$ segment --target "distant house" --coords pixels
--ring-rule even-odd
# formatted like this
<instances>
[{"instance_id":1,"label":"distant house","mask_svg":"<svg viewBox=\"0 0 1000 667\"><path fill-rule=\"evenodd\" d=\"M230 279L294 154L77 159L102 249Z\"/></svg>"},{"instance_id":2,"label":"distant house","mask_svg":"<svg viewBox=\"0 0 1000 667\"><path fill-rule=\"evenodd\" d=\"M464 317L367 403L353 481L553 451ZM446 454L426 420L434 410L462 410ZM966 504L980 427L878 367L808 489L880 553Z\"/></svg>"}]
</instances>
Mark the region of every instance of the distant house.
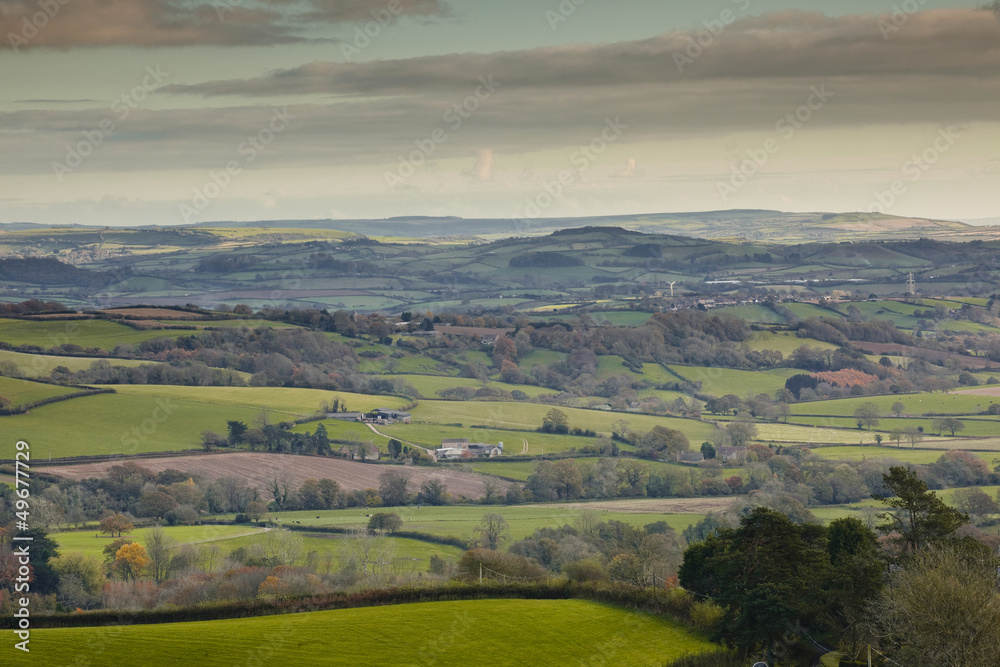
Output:
<instances>
[{"instance_id":1,"label":"distant house","mask_svg":"<svg viewBox=\"0 0 1000 667\"><path fill-rule=\"evenodd\" d=\"M380 408L372 412L374 418L378 420L396 422L410 423L411 417L410 413L387 408Z\"/></svg>"},{"instance_id":2,"label":"distant house","mask_svg":"<svg viewBox=\"0 0 1000 667\"><path fill-rule=\"evenodd\" d=\"M454 447L448 447L435 450L435 458L438 460L452 460L461 458L469 453L467 449Z\"/></svg>"},{"instance_id":3,"label":"distant house","mask_svg":"<svg viewBox=\"0 0 1000 667\"><path fill-rule=\"evenodd\" d=\"M356 422L362 422L364 419L364 414L359 412L339 412L337 413L327 413L327 418L331 419Z\"/></svg>"},{"instance_id":4,"label":"distant house","mask_svg":"<svg viewBox=\"0 0 1000 667\"><path fill-rule=\"evenodd\" d=\"M469 446L469 440L465 438L446 438L441 440L441 448L452 448L467 449Z\"/></svg>"},{"instance_id":5,"label":"distant house","mask_svg":"<svg viewBox=\"0 0 1000 667\"><path fill-rule=\"evenodd\" d=\"M699 463L704 461L704 455L700 452L689 451L681 453L680 462L685 463Z\"/></svg>"},{"instance_id":6,"label":"distant house","mask_svg":"<svg viewBox=\"0 0 1000 667\"><path fill-rule=\"evenodd\" d=\"M741 463L745 461L747 448L745 447L733 447L726 446L717 448L716 454L716 458L725 462L734 462Z\"/></svg>"},{"instance_id":7,"label":"distant house","mask_svg":"<svg viewBox=\"0 0 1000 667\"><path fill-rule=\"evenodd\" d=\"M468 445L468 451L474 455L490 457L491 458L503 455L503 448L502 444L497 445L493 445L486 443L473 443Z\"/></svg>"}]
</instances>

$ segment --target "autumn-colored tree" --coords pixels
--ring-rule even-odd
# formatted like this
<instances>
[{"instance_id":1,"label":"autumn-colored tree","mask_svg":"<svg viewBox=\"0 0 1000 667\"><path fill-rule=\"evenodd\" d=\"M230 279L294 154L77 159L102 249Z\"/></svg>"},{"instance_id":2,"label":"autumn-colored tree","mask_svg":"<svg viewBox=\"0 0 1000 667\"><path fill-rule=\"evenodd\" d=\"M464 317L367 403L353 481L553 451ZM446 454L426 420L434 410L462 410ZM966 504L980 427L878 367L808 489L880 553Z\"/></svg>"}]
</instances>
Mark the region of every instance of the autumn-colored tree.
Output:
<instances>
[{"instance_id":1,"label":"autumn-colored tree","mask_svg":"<svg viewBox=\"0 0 1000 667\"><path fill-rule=\"evenodd\" d=\"M119 513L115 513L105 517L100 520L99 527L101 533L109 534L113 537L121 537L124 532L130 532L134 527L131 521L124 515Z\"/></svg>"},{"instance_id":2,"label":"autumn-colored tree","mask_svg":"<svg viewBox=\"0 0 1000 667\"><path fill-rule=\"evenodd\" d=\"M151 562L150 558L147 556L145 548L139 543L134 542L123 546L116 552L114 566L116 570L126 581L139 579L143 571Z\"/></svg>"}]
</instances>

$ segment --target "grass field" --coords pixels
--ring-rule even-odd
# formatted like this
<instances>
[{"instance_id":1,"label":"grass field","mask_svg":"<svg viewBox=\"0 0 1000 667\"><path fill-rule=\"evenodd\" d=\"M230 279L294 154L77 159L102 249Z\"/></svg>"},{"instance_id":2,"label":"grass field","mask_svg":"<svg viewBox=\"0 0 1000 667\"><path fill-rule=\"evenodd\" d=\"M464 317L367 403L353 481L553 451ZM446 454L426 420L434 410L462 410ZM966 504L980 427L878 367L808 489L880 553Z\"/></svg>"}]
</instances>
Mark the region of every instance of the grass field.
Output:
<instances>
[{"instance_id":1,"label":"grass field","mask_svg":"<svg viewBox=\"0 0 1000 667\"><path fill-rule=\"evenodd\" d=\"M925 464L936 462L946 452L942 450L922 449L911 448L907 446L899 447L873 446L841 446L821 447L813 449L813 453L825 458L833 460L858 460L878 458L892 458L906 463ZM968 452L981 458L992 465L998 454L993 452Z\"/></svg>"},{"instance_id":2,"label":"grass field","mask_svg":"<svg viewBox=\"0 0 1000 667\"><path fill-rule=\"evenodd\" d=\"M545 415L552 407L546 405L519 403L489 403L423 400L412 412L414 421L438 424L461 423L467 426L477 424L518 429L534 429L540 426ZM601 433L610 434L612 425L621 418L629 422L631 429L640 433L648 431L657 425L680 430L693 442L702 443L713 430L714 425L693 420L570 408L560 408L568 417L569 426L595 430Z\"/></svg>"},{"instance_id":3,"label":"grass field","mask_svg":"<svg viewBox=\"0 0 1000 667\"><path fill-rule=\"evenodd\" d=\"M794 369L776 369L758 372L699 366L670 366L670 369L691 382L698 381L702 382L701 391L716 396L732 394L742 397L748 394L756 395L762 393L771 395L785 386L786 379L802 371Z\"/></svg>"},{"instance_id":4,"label":"grass field","mask_svg":"<svg viewBox=\"0 0 1000 667\"><path fill-rule=\"evenodd\" d=\"M784 331L780 332L754 332L750 340L746 343L749 348L756 351L771 350L779 351L786 357L790 356L800 347L804 345L816 349L836 349L837 345L813 339L800 338L791 332ZM793 305L809 305L807 304L789 304Z\"/></svg>"},{"instance_id":5,"label":"grass field","mask_svg":"<svg viewBox=\"0 0 1000 667\"><path fill-rule=\"evenodd\" d=\"M95 348L109 351L119 344L137 344L150 339L161 337L175 337L186 333L179 330L137 330L127 326L103 320L79 320L45 321L0 319L0 339L13 345L27 344L40 346L45 349L66 344L73 344L85 348Z\"/></svg>"},{"instance_id":6,"label":"grass field","mask_svg":"<svg viewBox=\"0 0 1000 667\"><path fill-rule=\"evenodd\" d=\"M162 528L163 532L179 544L218 542L221 546L225 544L224 553L231 549L228 544L234 537L248 533L261 533L265 529L248 526L204 525L200 526L167 526ZM58 542L60 554L79 553L103 558L103 547L117 539L99 533L95 530L57 532L50 535ZM146 546L147 528L136 528L131 534L122 536Z\"/></svg>"},{"instance_id":7,"label":"grass field","mask_svg":"<svg viewBox=\"0 0 1000 667\"><path fill-rule=\"evenodd\" d=\"M876 403L882 415L891 415L891 406L898 401L905 405L904 416L920 416L928 413L972 415L986 410L990 404L1000 402L1000 398L971 394L920 393L913 394L849 398L799 403L792 406L791 412L796 415L845 416L852 416L857 407L866 402Z\"/></svg>"},{"instance_id":8,"label":"grass field","mask_svg":"<svg viewBox=\"0 0 1000 667\"><path fill-rule=\"evenodd\" d=\"M4 350L0 350L0 361L11 361L17 365L22 375L33 378L49 376L52 370L58 366L64 366L73 372L89 369L97 359L90 357L76 357L27 354ZM158 363L153 361L144 362L140 360L107 359L112 366L119 366L136 367L145 363L154 365Z\"/></svg>"},{"instance_id":9,"label":"grass field","mask_svg":"<svg viewBox=\"0 0 1000 667\"><path fill-rule=\"evenodd\" d=\"M421 375L390 375L386 377L399 378L407 382L419 391L422 396L429 398L438 398L440 391L455 387L469 387L475 389L483 388L483 383L477 379L443 376ZM529 396L533 398L545 393L552 393L553 390L543 387L528 385L515 385L492 381L487 387L509 391L520 390Z\"/></svg>"},{"instance_id":10,"label":"grass field","mask_svg":"<svg viewBox=\"0 0 1000 667\"><path fill-rule=\"evenodd\" d=\"M315 412L320 402L340 398L352 410L366 410L378 407L401 407L405 399L291 388L199 387L120 385L115 387L119 393L83 397L39 407L26 414L0 417L0 423L6 431L32 444L32 453L38 458L180 450L200 448L201 433L206 430L225 434L227 420L239 420L253 426L266 408L269 419L275 423Z\"/></svg>"},{"instance_id":11,"label":"grass field","mask_svg":"<svg viewBox=\"0 0 1000 667\"><path fill-rule=\"evenodd\" d=\"M473 442L496 444L503 442L505 456L516 456L520 454L533 455L562 452L574 447L578 448L594 444L595 439L578 436L549 434L492 429L468 428L469 424L459 427L434 424L413 423L377 427L380 432L427 448L439 448L443 438L466 438ZM526 452L523 439L528 443ZM484 406L496 404L483 403Z\"/></svg>"},{"instance_id":12,"label":"grass field","mask_svg":"<svg viewBox=\"0 0 1000 667\"><path fill-rule=\"evenodd\" d=\"M49 398L70 394L81 391L77 389L13 378L0 376L0 395L9 398L14 406L18 406L32 403Z\"/></svg>"},{"instance_id":13,"label":"grass field","mask_svg":"<svg viewBox=\"0 0 1000 667\"><path fill-rule=\"evenodd\" d=\"M31 654L7 648L8 665L71 665L83 660L94 666L121 664L122 656L127 656L130 666L197 664L208 667L253 664L324 665L432 665L466 667L475 655L493 665L557 665L580 664L661 665L687 654L712 650L715 645L671 622L657 617L580 600L479 600L423 603L191 623L90 628L41 629L31 632Z\"/></svg>"},{"instance_id":14,"label":"grass field","mask_svg":"<svg viewBox=\"0 0 1000 667\"><path fill-rule=\"evenodd\" d=\"M410 506L386 508L378 510L398 514L404 522L404 529L429 533L436 535L469 539L477 536L476 528L484 515L493 512L501 514L509 522L512 541L529 536L538 528L571 525L584 513L584 508L555 505L511 506L473 506L459 505L435 507L429 506ZM276 512L270 516L284 525L297 521L303 526L329 526L355 528L367 525L370 510L352 509L285 512ZM638 526L662 520L668 522L678 532L702 519L704 515L699 513L677 513L616 511L614 501L604 501L596 512L599 520L605 521L614 519ZM228 514L220 518L233 518Z\"/></svg>"}]
</instances>

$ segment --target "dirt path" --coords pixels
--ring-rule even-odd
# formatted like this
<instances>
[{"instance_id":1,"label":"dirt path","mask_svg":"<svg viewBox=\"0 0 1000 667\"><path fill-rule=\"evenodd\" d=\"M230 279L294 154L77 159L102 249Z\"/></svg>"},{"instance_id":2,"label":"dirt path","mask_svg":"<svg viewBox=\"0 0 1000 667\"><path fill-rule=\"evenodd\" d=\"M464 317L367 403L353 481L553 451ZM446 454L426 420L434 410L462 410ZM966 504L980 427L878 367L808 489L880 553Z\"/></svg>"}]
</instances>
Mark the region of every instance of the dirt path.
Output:
<instances>
[{"instance_id":1,"label":"dirt path","mask_svg":"<svg viewBox=\"0 0 1000 667\"><path fill-rule=\"evenodd\" d=\"M379 432L372 423L366 422L366 424L372 432L380 436L392 439L395 439L404 444L421 449L436 460L436 456L434 451L423 446L392 436Z\"/></svg>"},{"instance_id":2,"label":"dirt path","mask_svg":"<svg viewBox=\"0 0 1000 667\"><path fill-rule=\"evenodd\" d=\"M523 455L527 454L529 450L529 445L527 440L523 438L521 438L521 439L523 446L521 451L520 454Z\"/></svg>"}]
</instances>

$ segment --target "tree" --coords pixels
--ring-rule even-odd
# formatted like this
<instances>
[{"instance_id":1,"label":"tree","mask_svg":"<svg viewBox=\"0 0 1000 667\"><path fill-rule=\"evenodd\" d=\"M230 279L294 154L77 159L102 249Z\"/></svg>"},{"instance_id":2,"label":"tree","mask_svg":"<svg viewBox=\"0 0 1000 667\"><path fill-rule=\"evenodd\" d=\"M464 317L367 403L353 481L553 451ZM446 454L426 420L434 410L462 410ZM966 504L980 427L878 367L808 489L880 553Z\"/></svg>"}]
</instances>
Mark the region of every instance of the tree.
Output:
<instances>
[{"instance_id":1,"label":"tree","mask_svg":"<svg viewBox=\"0 0 1000 667\"><path fill-rule=\"evenodd\" d=\"M701 452L704 459L708 460L715 459L717 453L715 448L711 442L703 442L701 446Z\"/></svg>"},{"instance_id":2,"label":"tree","mask_svg":"<svg viewBox=\"0 0 1000 667\"><path fill-rule=\"evenodd\" d=\"M126 581L138 579L142 574L143 570L147 568L151 561L147 555L146 550L140 543L132 542L121 547L115 554L114 568L122 577Z\"/></svg>"},{"instance_id":3,"label":"tree","mask_svg":"<svg viewBox=\"0 0 1000 667\"><path fill-rule=\"evenodd\" d=\"M392 533L402 528L403 522L400 516L394 513L375 513L369 520L367 527L369 533L374 534L379 532L386 533Z\"/></svg>"},{"instance_id":4,"label":"tree","mask_svg":"<svg viewBox=\"0 0 1000 667\"><path fill-rule=\"evenodd\" d=\"M904 429L904 435L912 448L923 440L923 433L917 427L909 426Z\"/></svg>"},{"instance_id":5,"label":"tree","mask_svg":"<svg viewBox=\"0 0 1000 667\"><path fill-rule=\"evenodd\" d=\"M399 440L395 439L390 439L388 443L388 450L389 454L392 459L398 459L402 452L402 444Z\"/></svg>"},{"instance_id":6,"label":"tree","mask_svg":"<svg viewBox=\"0 0 1000 667\"><path fill-rule=\"evenodd\" d=\"M650 431L644 434L640 439L641 446L662 455L678 455L689 450L690 444L686 436L680 431L657 425Z\"/></svg>"},{"instance_id":7,"label":"tree","mask_svg":"<svg viewBox=\"0 0 1000 667\"><path fill-rule=\"evenodd\" d=\"M746 447L757 435L757 430L756 425L751 421L740 420L731 422L725 427L725 431L732 446L737 447Z\"/></svg>"},{"instance_id":8,"label":"tree","mask_svg":"<svg viewBox=\"0 0 1000 667\"><path fill-rule=\"evenodd\" d=\"M562 411L556 408L553 408L548 411L543 419L542 428L542 432L565 434L569 432L568 419L567 415Z\"/></svg>"},{"instance_id":9,"label":"tree","mask_svg":"<svg viewBox=\"0 0 1000 667\"><path fill-rule=\"evenodd\" d=\"M437 506L445 504L447 495L446 487L440 480L435 478L426 481L421 484L420 490L417 496L417 502L424 504Z\"/></svg>"},{"instance_id":10,"label":"tree","mask_svg":"<svg viewBox=\"0 0 1000 667\"><path fill-rule=\"evenodd\" d=\"M932 428L938 431L938 435L941 435L944 430L948 430L953 437L957 431L964 430L965 426L964 422L954 417L944 417L942 418L935 418L932 422Z\"/></svg>"},{"instance_id":11,"label":"tree","mask_svg":"<svg viewBox=\"0 0 1000 667\"><path fill-rule=\"evenodd\" d=\"M875 434L874 438L876 443L876 445L881 445L883 441L884 437L882 434Z\"/></svg>"},{"instance_id":12,"label":"tree","mask_svg":"<svg viewBox=\"0 0 1000 667\"><path fill-rule=\"evenodd\" d=\"M171 554L175 541L167 536L161 527L157 526L145 532L146 552L148 556L150 570L155 583L159 584L167 578Z\"/></svg>"},{"instance_id":13,"label":"tree","mask_svg":"<svg viewBox=\"0 0 1000 667\"><path fill-rule=\"evenodd\" d=\"M327 506L322 496L322 490L318 479L312 478L304 480L298 491L298 495L299 503L303 509L312 510L325 509Z\"/></svg>"},{"instance_id":14,"label":"tree","mask_svg":"<svg viewBox=\"0 0 1000 667\"><path fill-rule=\"evenodd\" d=\"M904 414L906 407L902 402L896 401L891 405L890 410L897 418L902 416Z\"/></svg>"},{"instance_id":15,"label":"tree","mask_svg":"<svg viewBox=\"0 0 1000 667\"><path fill-rule=\"evenodd\" d=\"M889 437L890 441L894 442L898 448L901 442L904 437L904 433L900 428L895 428L890 432Z\"/></svg>"},{"instance_id":16,"label":"tree","mask_svg":"<svg viewBox=\"0 0 1000 667\"><path fill-rule=\"evenodd\" d=\"M783 513L764 507L756 507L743 517L737 529L724 528L704 542L692 544L685 552L679 575L681 585L688 590L711 597L726 610L717 632L729 645L740 649L744 656L775 645L795 621L814 619L824 595L818 583L827 577L830 568L823 527L809 524L796 525Z\"/></svg>"},{"instance_id":17,"label":"tree","mask_svg":"<svg viewBox=\"0 0 1000 667\"><path fill-rule=\"evenodd\" d=\"M508 523L502 515L490 512L484 515L481 520L478 527L478 531L480 535L480 544L484 549L497 550L508 540L510 530Z\"/></svg>"},{"instance_id":18,"label":"tree","mask_svg":"<svg viewBox=\"0 0 1000 667\"><path fill-rule=\"evenodd\" d=\"M879 517L885 521L876 528L881 532L890 536L906 550L917 552L929 542L943 539L953 535L958 528L969 521L968 516L946 505L935 493L928 490L927 484L918 478L913 470L899 466L892 466L888 474L883 474L883 482L891 495L875 494L871 496L894 510L880 513Z\"/></svg>"},{"instance_id":19,"label":"tree","mask_svg":"<svg viewBox=\"0 0 1000 667\"><path fill-rule=\"evenodd\" d=\"M228 444L232 447L236 447L244 443L245 436L248 429L246 423L236 420L227 420L228 434Z\"/></svg>"},{"instance_id":20,"label":"tree","mask_svg":"<svg viewBox=\"0 0 1000 667\"><path fill-rule=\"evenodd\" d=\"M116 534L120 538L124 532L130 532L134 527L131 521L125 516L119 513L115 513L107 516L101 519L99 525L99 529L101 533L108 534L115 538Z\"/></svg>"},{"instance_id":21,"label":"tree","mask_svg":"<svg viewBox=\"0 0 1000 667\"><path fill-rule=\"evenodd\" d=\"M872 634L882 640L880 649L897 664L912 665L953 665L965 667L996 667L1000 662L1000 596L996 588L996 559L989 554L970 554L963 549L935 547L924 550L907 561L903 567L891 575L890 583L871 607Z\"/></svg>"},{"instance_id":22,"label":"tree","mask_svg":"<svg viewBox=\"0 0 1000 667\"><path fill-rule=\"evenodd\" d=\"M853 413L855 418L869 430L876 426L880 423L880 413L878 405L873 402L865 402L857 407Z\"/></svg>"},{"instance_id":23,"label":"tree","mask_svg":"<svg viewBox=\"0 0 1000 667\"><path fill-rule=\"evenodd\" d=\"M954 493L952 498L954 503L959 510L973 516L982 517L993 514L1000 514L1000 505L995 501L979 487L958 488Z\"/></svg>"},{"instance_id":24,"label":"tree","mask_svg":"<svg viewBox=\"0 0 1000 667\"><path fill-rule=\"evenodd\" d=\"M409 478L407 474L395 471L386 471L379 476L379 492L384 506L399 506L406 505L408 501L408 492L407 488Z\"/></svg>"}]
</instances>

